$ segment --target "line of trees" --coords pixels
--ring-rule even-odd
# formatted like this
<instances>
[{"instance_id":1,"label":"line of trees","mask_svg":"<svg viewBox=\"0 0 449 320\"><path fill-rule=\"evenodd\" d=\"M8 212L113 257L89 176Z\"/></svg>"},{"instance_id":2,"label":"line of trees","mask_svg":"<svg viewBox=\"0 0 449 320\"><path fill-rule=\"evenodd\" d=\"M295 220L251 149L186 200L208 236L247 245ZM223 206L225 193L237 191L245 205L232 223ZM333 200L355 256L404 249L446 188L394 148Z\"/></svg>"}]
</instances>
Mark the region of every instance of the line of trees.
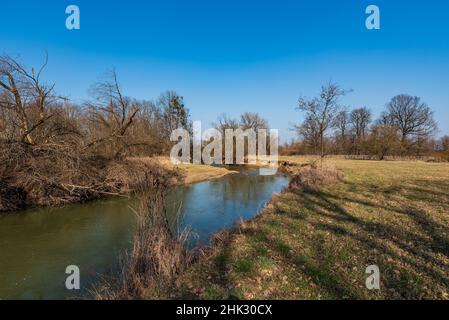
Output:
<instances>
[{"instance_id":1,"label":"line of trees","mask_svg":"<svg viewBox=\"0 0 449 320\"><path fill-rule=\"evenodd\" d=\"M247 130L251 130L254 132L255 152L252 156L259 155L259 150L260 144L263 146L261 139L259 135L259 130L266 130L265 144L264 149L267 155L270 154L270 141L269 124L267 120L262 117L257 113L251 112L245 112L240 115L239 119L232 118L225 114L221 114L217 119L217 121L212 124L214 128L220 132L223 138L222 142L223 144L222 149L225 150L225 138L227 129L236 130L240 129L243 133ZM243 142L244 146L243 150L244 158L248 159L249 155L249 138L245 138ZM236 160L237 146L236 148L237 139L233 136L234 164ZM223 153L223 160L225 156Z\"/></svg>"},{"instance_id":2,"label":"line of trees","mask_svg":"<svg viewBox=\"0 0 449 320\"><path fill-rule=\"evenodd\" d=\"M140 100L127 96L120 85L116 72L112 71L105 75L102 80L94 84L90 91L90 100L80 105L72 104L69 100L55 93L55 85L43 82L43 74L47 65L47 58L40 68L28 68L14 58L5 55L0 57L0 211L16 210L27 206L40 205L45 206L84 201L100 197L105 194L119 194L128 193L141 188L143 183L150 181L155 174L160 175L164 173L155 164L149 165L131 161L130 156L148 156L168 154L171 147L170 135L173 129L181 127L191 131L191 122L189 112L181 96L172 91L165 92L155 101Z\"/></svg>"},{"instance_id":3,"label":"line of trees","mask_svg":"<svg viewBox=\"0 0 449 320\"><path fill-rule=\"evenodd\" d=\"M42 81L42 74L47 64L47 59L39 69L28 69L15 59L8 56L0 56L0 138L3 143L17 142L34 146L52 144L53 146L69 144L77 148L110 157L117 157L121 155L134 155L143 154L150 155L166 153L170 146L169 138L173 129L180 127L190 129L191 125L189 112L183 101L183 97L172 91L164 92L157 101L138 100L125 95L119 82L115 71L108 72L102 80L94 84L90 90L91 100L81 105L71 104L67 99L55 93L54 84L47 84Z\"/></svg>"},{"instance_id":4,"label":"line of trees","mask_svg":"<svg viewBox=\"0 0 449 320\"><path fill-rule=\"evenodd\" d=\"M344 90L334 83L321 87L321 92L317 97L309 99L304 97L299 98L297 109L305 115L305 120L294 128L301 139L283 146L283 153L312 154L319 154L322 158L327 154L374 156L381 160L388 156L421 156L448 152L447 143L449 137L444 137L437 141L434 137L438 129L432 111L429 106L418 97L403 94L393 97L386 105L386 110L375 120L371 110L365 107L350 109L341 104L340 99L350 91Z\"/></svg>"}]
</instances>

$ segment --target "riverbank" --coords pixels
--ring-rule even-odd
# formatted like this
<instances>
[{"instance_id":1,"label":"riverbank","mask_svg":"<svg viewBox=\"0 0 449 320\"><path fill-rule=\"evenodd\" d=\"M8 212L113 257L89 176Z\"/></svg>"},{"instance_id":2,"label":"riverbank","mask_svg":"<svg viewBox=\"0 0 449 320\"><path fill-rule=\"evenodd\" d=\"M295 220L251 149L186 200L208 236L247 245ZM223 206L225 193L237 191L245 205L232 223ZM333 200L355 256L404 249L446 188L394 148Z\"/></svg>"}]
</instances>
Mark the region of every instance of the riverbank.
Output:
<instances>
[{"instance_id":1,"label":"riverbank","mask_svg":"<svg viewBox=\"0 0 449 320\"><path fill-rule=\"evenodd\" d=\"M64 205L88 202L111 196L126 196L145 187L145 179L151 179L157 176L164 175L171 185L186 185L221 178L238 172L225 167L191 164L173 165L168 157L135 157L117 161L107 161L103 164L86 164L83 175L72 177L73 173L62 172L58 169L53 171L47 168L41 172L47 172L47 176L38 175L35 171L35 177L23 175L26 179L22 177L9 179L9 183L5 184L6 178L3 182L0 178L0 212L13 212L33 208L40 208L59 207ZM98 170L92 169L98 167Z\"/></svg>"},{"instance_id":2,"label":"riverbank","mask_svg":"<svg viewBox=\"0 0 449 320\"><path fill-rule=\"evenodd\" d=\"M235 174L239 171L231 170L225 167L214 166L199 164L180 164L176 165L171 162L169 157L157 157L156 160L164 167L168 170L179 170L183 178L178 184L192 184L205 181L222 178L228 175ZM142 161L146 161L152 158L138 158Z\"/></svg>"},{"instance_id":3,"label":"riverbank","mask_svg":"<svg viewBox=\"0 0 449 320\"><path fill-rule=\"evenodd\" d=\"M102 200L53 208L38 208L12 214L0 215L0 270L10 270L0 275L0 299L60 299L73 298L74 292L66 290L64 283L67 260L81 269L82 285L81 291L74 293L84 298L92 298L90 291L105 278L115 278L110 269L115 270L123 255L133 249L136 221L136 212L140 207L139 196L128 199L124 197L109 197ZM208 245L211 236L223 230L229 230L241 219L251 219L275 193L279 192L288 185L288 180L284 175L270 176L260 176L257 171L244 167L238 167L239 174L231 174L223 178L192 184L173 187L166 196L166 215L172 222L175 217L182 216L178 230L193 230L192 241ZM173 290L164 298L172 298L177 291Z\"/></svg>"},{"instance_id":4,"label":"riverbank","mask_svg":"<svg viewBox=\"0 0 449 320\"><path fill-rule=\"evenodd\" d=\"M255 219L241 224L231 234L223 234L209 256L193 266L179 278L179 285L184 291L184 296L202 299L392 299L449 299L449 197L449 163L356 161L337 159L329 159L325 162L331 164L344 172L345 180L312 192L288 189L274 197ZM380 270L380 290L367 290L365 283L367 278L366 267L376 264ZM280 160L296 164L302 164L308 161L301 158L285 157Z\"/></svg>"}]
</instances>

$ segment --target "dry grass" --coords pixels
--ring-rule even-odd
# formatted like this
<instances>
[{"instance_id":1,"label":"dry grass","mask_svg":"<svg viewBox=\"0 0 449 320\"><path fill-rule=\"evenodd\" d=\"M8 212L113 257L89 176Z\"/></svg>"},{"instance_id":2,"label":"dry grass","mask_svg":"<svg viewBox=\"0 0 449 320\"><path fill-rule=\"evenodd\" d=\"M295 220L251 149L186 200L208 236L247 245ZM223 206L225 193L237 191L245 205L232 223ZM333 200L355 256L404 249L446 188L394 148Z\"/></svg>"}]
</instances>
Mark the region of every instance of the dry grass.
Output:
<instances>
[{"instance_id":1,"label":"dry grass","mask_svg":"<svg viewBox=\"0 0 449 320\"><path fill-rule=\"evenodd\" d=\"M167 219L164 202L167 187L159 181L150 192L145 192L140 203L140 207L135 210L137 218L137 227L134 237L132 250L121 259L120 268L121 272L119 277L113 276L99 285L93 292L94 298L98 300L162 299L176 298L179 291L175 284L178 276L193 260L194 256L193 251L188 250L186 244L189 232L185 231L178 233Z\"/></svg>"},{"instance_id":2,"label":"dry grass","mask_svg":"<svg viewBox=\"0 0 449 320\"><path fill-rule=\"evenodd\" d=\"M143 162L156 160L168 170L178 170L185 177L182 181L183 184L191 184L214 179L218 179L231 174L237 173L224 167L204 165L194 164L183 164L175 165L171 162L169 157L157 157L153 159L151 158L144 157L142 158L133 158L131 159L141 161Z\"/></svg>"},{"instance_id":3,"label":"dry grass","mask_svg":"<svg viewBox=\"0 0 449 320\"><path fill-rule=\"evenodd\" d=\"M332 166L326 166L322 168L318 168L316 165L312 164L312 165L297 167L289 167L288 171L290 172L291 178L289 186L292 190L313 191L317 190L321 187L325 185L330 185L344 180L344 174Z\"/></svg>"},{"instance_id":4,"label":"dry grass","mask_svg":"<svg viewBox=\"0 0 449 320\"><path fill-rule=\"evenodd\" d=\"M399 161L389 162L330 159L325 162L344 172L345 180L331 185L324 185L312 192L305 192L300 189L290 189L276 196L257 218L241 225L232 235L230 240L218 247L211 257L192 267L183 277L183 281L197 298L214 299L240 298L255 299L449 299L449 164ZM373 264L379 265L381 276L381 289L372 291L365 287L366 267ZM308 163L310 159L288 157L281 160L301 165Z\"/></svg>"}]
</instances>

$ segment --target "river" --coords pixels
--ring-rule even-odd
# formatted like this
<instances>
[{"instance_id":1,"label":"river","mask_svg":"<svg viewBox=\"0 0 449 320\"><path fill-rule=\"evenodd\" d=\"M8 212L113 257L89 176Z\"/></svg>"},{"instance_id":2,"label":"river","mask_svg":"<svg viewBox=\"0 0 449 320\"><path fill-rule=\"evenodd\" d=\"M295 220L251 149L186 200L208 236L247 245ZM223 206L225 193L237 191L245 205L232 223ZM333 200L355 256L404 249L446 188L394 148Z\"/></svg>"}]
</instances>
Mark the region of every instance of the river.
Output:
<instances>
[{"instance_id":1,"label":"river","mask_svg":"<svg viewBox=\"0 0 449 320\"><path fill-rule=\"evenodd\" d=\"M32 209L21 212L0 215L0 299L66 299L86 296L94 283L104 275L114 271L119 254L130 248L134 229L135 215L129 207L134 200L115 198L57 208ZM180 226L189 226L198 242L204 244L209 242L212 235L221 230L231 228L241 219L250 219L259 212L274 193L279 192L288 184L288 178L280 174L273 176L260 176L257 170L249 170L219 179L190 185L178 186L171 191L167 198L168 215L174 216L181 209ZM79 266L81 273L81 289L75 293L65 288L66 268L69 264Z\"/></svg>"}]
</instances>

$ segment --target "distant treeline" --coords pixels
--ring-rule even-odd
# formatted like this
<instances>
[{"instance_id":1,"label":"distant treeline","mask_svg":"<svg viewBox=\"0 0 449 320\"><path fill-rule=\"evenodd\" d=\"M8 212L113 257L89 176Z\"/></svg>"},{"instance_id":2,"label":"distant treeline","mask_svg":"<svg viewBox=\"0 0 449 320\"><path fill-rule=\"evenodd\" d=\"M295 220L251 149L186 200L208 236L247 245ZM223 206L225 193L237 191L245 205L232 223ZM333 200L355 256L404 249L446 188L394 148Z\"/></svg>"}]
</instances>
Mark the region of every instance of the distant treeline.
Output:
<instances>
[{"instance_id":1,"label":"distant treeline","mask_svg":"<svg viewBox=\"0 0 449 320\"><path fill-rule=\"evenodd\" d=\"M314 154L324 156L328 154L339 155L353 155L357 158L374 158L382 160L386 157L411 157L432 156L438 159L449 160L449 137L445 136L439 139L434 139L438 129L432 111L429 106L418 97L404 94L397 95L386 104L386 108L377 119L373 118L372 111L365 107L351 109L340 104L340 98L348 93L335 84L331 83L323 87L318 97L309 99L303 97L299 99L297 109L305 114L305 121L294 127L300 139L283 145L280 152L287 155L300 154Z\"/></svg>"}]
</instances>

